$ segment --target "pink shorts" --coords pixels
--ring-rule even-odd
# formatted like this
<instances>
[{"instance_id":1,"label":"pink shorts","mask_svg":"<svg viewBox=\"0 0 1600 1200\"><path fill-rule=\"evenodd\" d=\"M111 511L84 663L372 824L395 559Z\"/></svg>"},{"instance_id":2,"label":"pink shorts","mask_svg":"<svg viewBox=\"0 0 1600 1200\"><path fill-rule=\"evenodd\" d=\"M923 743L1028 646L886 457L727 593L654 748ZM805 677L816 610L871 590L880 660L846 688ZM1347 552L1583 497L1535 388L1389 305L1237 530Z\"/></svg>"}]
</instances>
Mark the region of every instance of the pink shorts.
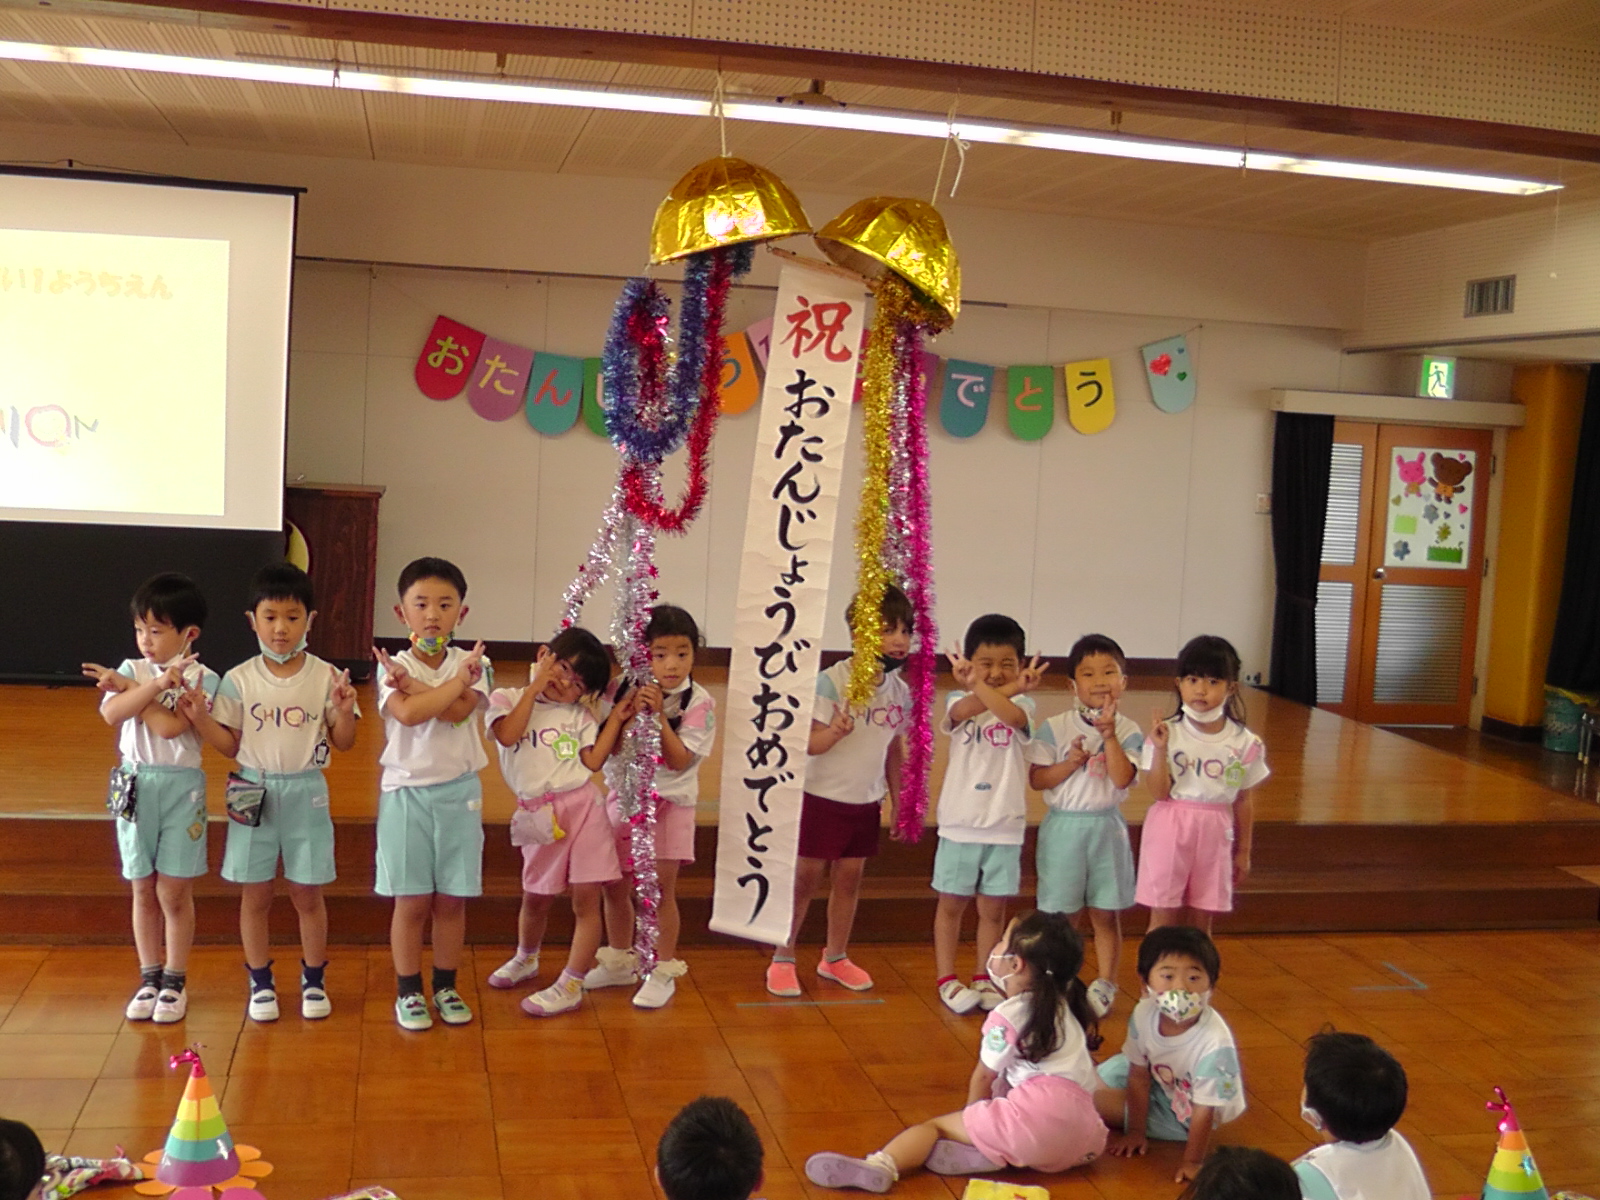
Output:
<instances>
[{"instance_id":1,"label":"pink shorts","mask_svg":"<svg viewBox=\"0 0 1600 1200\"><path fill-rule=\"evenodd\" d=\"M1232 805L1168 799L1153 804L1146 814L1141 835L1136 894L1137 903L1152 908L1190 907L1211 912L1230 912L1233 907L1233 868L1234 834Z\"/></svg>"},{"instance_id":2,"label":"pink shorts","mask_svg":"<svg viewBox=\"0 0 1600 1200\"><path fill-rule=\"evenodd\" d=\"M560 895L572 884L611 882L620 877L615 843L600 789L591 782L554 797L555 819L566 836L549 845L530 845L522 847L523 857L522 886L524 891L540 895Z\"/></svg>"},{"instance_id":3,"label":"pink shorts","mask_svg":"<svg viewBox=\"0 0 1600 1200\"><path fill-rule=\"evenodd\" d=\"M675 860L682 863L694 863L695 809L693 805L681 805L667 799L657 799L654 848L657 860ZM631 874L631 834L621 815L619 798L613 793L608 796L606 810L614 835L618 862L624 874Z\"/></svg>"},{"instance_id":4,"label":"pink shorts","mask_svg":"<svg viewBox=\"0 0 1600 1200\"><path fill-rule=\"evenodd\" d=\"M1029 1078L1001 1098L977 1101L963 1109L963 1122L973 1145L986 1157L1001 1164L1047 1172L1060 1172L1088 1163L1103 1153L1108 1131L1096 1110L1092 1096L1077 1083L1059 1076L1039 1075Z\"/></svg>"}]
</instances>

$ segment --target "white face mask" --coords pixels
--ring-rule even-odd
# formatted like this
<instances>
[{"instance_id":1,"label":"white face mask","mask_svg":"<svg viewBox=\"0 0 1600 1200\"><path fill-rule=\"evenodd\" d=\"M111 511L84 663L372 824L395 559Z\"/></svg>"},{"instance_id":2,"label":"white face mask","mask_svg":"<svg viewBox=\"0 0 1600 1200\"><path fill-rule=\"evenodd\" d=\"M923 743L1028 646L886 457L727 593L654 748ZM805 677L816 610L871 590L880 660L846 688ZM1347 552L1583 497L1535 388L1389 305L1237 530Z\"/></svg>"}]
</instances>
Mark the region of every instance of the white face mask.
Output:
<instances>
[{"instance_id":1,"label":"white face mask","mask_svg":"<svg viewBox=\"0 0 1600 1200\"><path fill-rule=\"evenodd\" d=\"M1324 1122L1319 1112L1302 1103L1300 1115L1303 1121L1315 1131L1321 1133L1324 1129Z\"/></svg>"},{"instance_id":2,"label":"white face mask","mask_svg":"<svg viewBox=\"0 0 1600 1200\"><path fill-rule=\"evenodd\" d=\"M1150 990L1150 995L1155 1001L1161 1013L1176 1023L1185 1023L1199 1016L1205 1010L1212 992L1194 993L1179 988L1159 993Z\"/></svg>"},{"instance_id":3,"label":"white face mask","mask_svg":"<svg viewBox=\"0 0 1600 1200\"><path fill-rule=\"evenodd\" d=\"M1192 721L1201 724L1210 724L1224 718L1226 710L1226 701L1222 704L1210 709L1199 709L1186 703L1182 706L1184 714Z\"/></svg>"},{"instance_id":4,"label":"white face mask","mask_svg":"<svg viewBox=\"0 0 1600 1200\"><path fill-rule=\"evenodd\" d=\"M996 969L996 959L1007 960L1014 958L1012 955L995 953L991 953L986 963L986 973L990 981L1003 993L1010 995L1005 981L1019 973L1014 969L1000 974Z\"/></svg>"}]
</instances>

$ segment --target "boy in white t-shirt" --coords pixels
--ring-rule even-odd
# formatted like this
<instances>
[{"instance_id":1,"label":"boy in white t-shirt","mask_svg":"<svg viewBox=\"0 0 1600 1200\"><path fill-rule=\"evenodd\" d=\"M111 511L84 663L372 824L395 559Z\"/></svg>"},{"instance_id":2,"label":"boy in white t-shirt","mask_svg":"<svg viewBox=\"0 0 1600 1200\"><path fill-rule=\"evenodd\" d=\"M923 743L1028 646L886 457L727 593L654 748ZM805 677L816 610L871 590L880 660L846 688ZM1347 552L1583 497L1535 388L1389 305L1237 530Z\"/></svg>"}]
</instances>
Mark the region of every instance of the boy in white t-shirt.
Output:
<instances>
[{"instance_id":1,"label":"boy in white t-shirt","mask_svg":"<svg viewBox=\"0 0 1600 1200\"><path fill-rule=\"evenodd\" d=\"M427 556L407 565L399 575L397 615L409 631L411 646L392 657L378 649L377 694L386 734L376 835L376 893L395 898L389 939L397 977L396 1020L403 1029L421 1031L433 1025L422 988L421 959L424 926L432 916L433 967L430 990L441 1021L453 1026L470 1022L473 1014L456 987L464 944L466 898L482 895L482 792L478 773L488 761L474 716L487 705L493 682L479 641L470 651L449 645L454 628L465 615L466 578L455 563Z\"/></svg>"},{"instance_id":2,"label":"boy in white t-shirt","mask_svg":"<svg viewBox=\"0 0 1600 1200\"><path fill-rule=\"evenodd\" d=\"M305 1019L322 1019L332 1012L325 985L327 917L322 887L335 879L334 834L324 769L333 747L345 752L354 744L359 713L349 675L306 651L307 636L316 615L311 580L299 567L282 563L263 568L255 577L247 615L262 652L226 673L209 713L198 689L187 691L179 706L205 741L238 764L240 781L264 789L255 825L230 820L222 870L223 879L241 884L240 930L250 982L249 1017L261 1023L278 1020L279 1010L270 955L269 917L280 858L298 918L302 952L301 1011Z\"/></svg>"},{"instance_id":3,"label":"boy in white t-shirt","mask_svg":"<svg viewBox=\"0 0 1600 1200\"><path fill-rule=\"evenodd\" d=\"M776 951L766 973L766 990L779 997L801 996L795 957L798 934L825 868L831 868L827 940L817 976L859 992L874 986L870 974L849 960L847 952L866 862L878 852L882 801L887 795L891 829L896 821L904 744L902 734L912 698L901 671L910 650L914 611L904 592L890 584L880 607L883 628L881 676L867 708L851 711L844 702L852 664L846 659L819 673L810 732L796 866L794 918L789 942ZM851 622L856 602L853 598L845 616Z\"/></svg>"},{"instance_id":4,"label":"boy in white t-shirt","mask_svg":"<svg viewBox=\"0 0 1600 1200\"><path fill-rule=\"evenodd\" d=\"M1138 971L1146 990L1130 1016L1123 1051L1101 1065L1099 1074L1107 1089L1095 1093L1096 1106L1108 1126L1126 1132L1109 1147L1113 1155L1144 1155L1150 1139L1185 1142L1182 1161L1174 1179L1179 1182L1193 1181L1208 1153L1215 1128L1240 1116L1247 1106L1237 1050L1230 1028L1209 1002L1220 973L1220 955L1208 934L1191 926L1164 926L1147 932L1139 948Z\"/></svg>"},{"instance_id":5,"label":"boy in white t-shirt","mask_svg":"<svg viewBox=\"0 0 1600 1200\"><path fill-rule=\"evenodd\" d=\"M1408 1088L1405 1071L1397 1060L1369 1037L1353 1033L1327 1032L1312 1036L1307 1045L1301 1106L1302 1117L1325 1141L1293 1163L1305 1200L1427 1200L1432 1193L1417 1157L1405 1138L1393 1128L1405 1112Z\"/></svg>"},{"instance_id":6,"label":"boy in white t-shirt","mask_svg":"<svg viewBox=\"0 0 1600 1200\"><path fill-rule=\"evenodd\" d=\"M1025 632L1013 618L988 613L969 624L962 649L949 651L957 689L950 694L941 730L952 738L937 811L938 841L931 885L938 895L934 924L936 987L944 1005L957 1014L996 1008L1004 998L990 980L984 967L1005 926L1007 900L1020 894L1022 846L1026 827L1026 749L1036 712L1030 692L1038 686L1042 672L1037 658L1024 665ZM964 913L974 896L977 904L976 961L971 987L963 985L956 974L956 956Z\"/></svg>"},{"instance_id":7,"label":"boy in white t-shirt","mask_svg":"<svg viewBox=\"0 0 1600 1200\"><path fill-rule=\"evenodd\" d=\"M201 770L201 742L188 719L177 708L183 687L195 688L209 701L217 691L219 676L194 660L192 649L207 616L206 601L190 578L167 572L147 580L132 597L131 608L140 658L124 660L115 670L92 663L83 664L83 674L97 680L102 718L117 730L122 773L133 776L134 808L115 821L124 877L131 881L134 940L140 961L141 982L125 1011L126 1019L174 1023L187 1014L186 969L194 931L193 879L207 871L205 778Z\"/></svg>"},{"instance_id":8,"label":"boy in white t-shirt","mask_svg":"<svg viewBox=\"0 0 1600 1200\"><path fill-rule=\"evenodd\" d=\"M1036 836L1038 909L1075 916L1087 907L1094 934L1098 976L1088 987L1089 1004L1099 1018L1107 1015L1115 998L1122 950L1121 911L1132 906L1135 896L1135 873L1129 833L1120 808L1137 773L1134 764L1142 754L1143 734L1135 723L1117 710L1126 682L1126 659L1118 643L1104 635L1090 634L1079 639L1070 650L1066 666L1075 693L1074 707L1039 724L1025 751L1031 764L1029 783L1044 792L1047 811Z\"/></svg>"}]
</instances>

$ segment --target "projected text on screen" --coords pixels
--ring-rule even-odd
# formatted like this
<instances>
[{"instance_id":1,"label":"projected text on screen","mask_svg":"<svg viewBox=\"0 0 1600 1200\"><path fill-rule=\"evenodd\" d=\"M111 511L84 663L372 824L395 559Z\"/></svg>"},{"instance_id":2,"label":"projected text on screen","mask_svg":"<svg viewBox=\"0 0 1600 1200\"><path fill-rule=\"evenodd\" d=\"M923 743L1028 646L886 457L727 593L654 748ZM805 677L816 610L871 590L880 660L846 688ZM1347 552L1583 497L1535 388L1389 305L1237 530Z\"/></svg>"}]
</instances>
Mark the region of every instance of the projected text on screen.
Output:
<instances>
[{"instance_id":1,"label":"projected text on screen","mask_svg":"<svg viewBox=\"0 0 1600 1200\"><path fill-rule=\"evenodd\" d=\"M228 240L37 230L0 229L0 509L50 509L204 517L225 513L229 275Z\"/></svg>"}]
</instances>

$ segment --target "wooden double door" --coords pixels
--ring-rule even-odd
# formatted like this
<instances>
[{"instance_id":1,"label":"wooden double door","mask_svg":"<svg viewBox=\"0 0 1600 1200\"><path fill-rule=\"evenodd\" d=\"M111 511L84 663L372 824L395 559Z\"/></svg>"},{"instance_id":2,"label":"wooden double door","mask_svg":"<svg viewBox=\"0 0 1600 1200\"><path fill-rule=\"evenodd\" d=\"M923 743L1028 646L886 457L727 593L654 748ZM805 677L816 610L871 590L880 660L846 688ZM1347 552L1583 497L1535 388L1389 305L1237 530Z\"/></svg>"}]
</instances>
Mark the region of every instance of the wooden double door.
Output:
<instances>
[{"instance_id":1,"label":"wooden double door","mask_svg":"<svg viewBox=\"0 0 1600 1200\"><path fill-rule=\"evenodd\" d=\"M1335 426L1331 482L1316 611L1318 705L1371 724L1467 725L1475 688L1474 667L1490 479L1494 469L1491 434L1483 430L1404 426L1340 421Z\"/></svg>"}]
</instances>

